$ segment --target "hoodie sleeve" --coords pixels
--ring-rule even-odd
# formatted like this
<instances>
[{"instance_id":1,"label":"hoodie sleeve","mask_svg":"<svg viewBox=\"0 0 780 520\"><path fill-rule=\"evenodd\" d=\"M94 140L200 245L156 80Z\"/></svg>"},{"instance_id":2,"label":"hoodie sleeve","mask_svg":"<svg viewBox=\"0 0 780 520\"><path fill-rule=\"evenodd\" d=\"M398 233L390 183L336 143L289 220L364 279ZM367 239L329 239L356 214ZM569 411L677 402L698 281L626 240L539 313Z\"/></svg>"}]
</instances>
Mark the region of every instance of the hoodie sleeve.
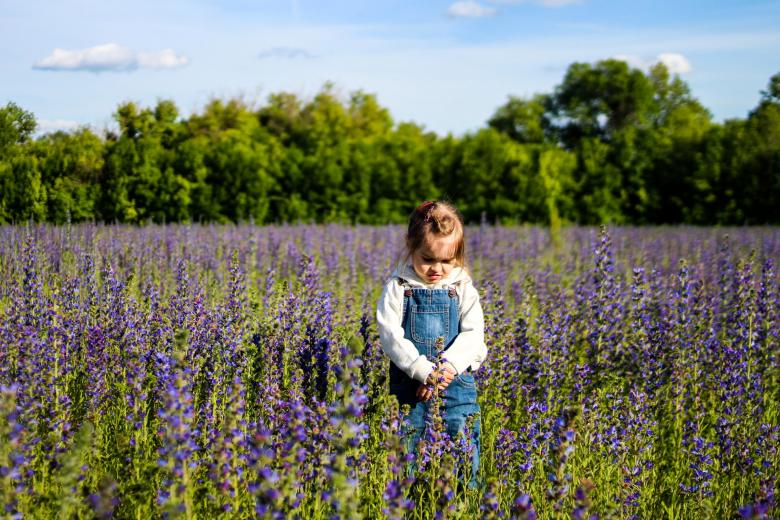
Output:
<instances>
[{"instance_id":1,"label":"hoodie sleeve","mask_svg":"<svg viewBox=\"0 0 780 520\"><path fill-rule=\"evenodd\" d=\"M420 354L412 342L404 337L404 331L402 326L403 308L403 287L399 284L397 279L391 279L385 286L377 305L377 321L382 349L394 364L411 378L424 383L435 366L425 356Z\"/></svg>"},{"instance_id":2,"label":"hoodie sleeve","mask_svg":"<svg viewBox=\"0 0 780 520\"><path fill-rule=\"evenodd\" d=\"M443 354L443 359L452 363L459 375L470 367L474 370L478 368L487 356L487 349L484 337L484 317L479 298L478 290L468 281L463 284L460 309L460 326L459 333L451 345Z\"/></svg>"}]
</instances>

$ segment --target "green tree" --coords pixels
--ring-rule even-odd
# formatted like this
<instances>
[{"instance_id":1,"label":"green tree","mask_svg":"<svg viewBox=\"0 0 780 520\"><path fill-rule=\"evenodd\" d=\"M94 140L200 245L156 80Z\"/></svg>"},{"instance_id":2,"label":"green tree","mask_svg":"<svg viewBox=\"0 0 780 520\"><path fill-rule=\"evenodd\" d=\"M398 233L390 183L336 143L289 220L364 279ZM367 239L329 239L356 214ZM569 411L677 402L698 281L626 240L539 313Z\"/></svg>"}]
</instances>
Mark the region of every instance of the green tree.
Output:
<instances>
[{"instance_id":1,"label":"green tree","mask_svg":"<svg viewBox=\"0 0 780 520\"><path fill-rule=\"evenodd\" d=\"M751 152L742 156L738 178L733 188L738 207L742 209L742 220L735 223L746 224L764 224L778 221L778 207L780 207L780 72L770 78L768 89L763 92L763 97L759 104L749 115L745 124L741 147Z\"/></svg>"},{"instance_id":2,"label":"green tree","mask_svg":"<svg viewBox=\"0 0 780 520\"><path fill-rule=\"evenodd\" d=\"M185 221L189 219L192 187L189 180L175 171L177 149L184 137L184 127L178 120L178 110L174 103L168 100L160 100L154 109L140 108L130 101L120 105L114 115L120 127L117 140L110 139L107 145L104 185L101 209L107 219L127 222L146 221Z\"/></svg>"},{"instance_id":3,"label":"green tree","mask_svg":"<svg viewBox=\"0 0 780 520\"><path fill-rule=\"evenodd\" d=\"M209 170L206 164L206 156L210 148L210 143L208 137L201 135L194 136L190 135L177 146L172 169L184 179L189 187L189 198L190 202L189 211L190 219L197 222L220 221L220 203L214 198L214 187L209 181Z\"/></svg>"},{"instance_id":4,"label":"green tree","mask_svg":"<svg viewBox=\"0 0 780 520\"><path fill-rule=\"evenodd\" d=\"M0 163L0 222L21 222L31 219L37 221L46 221L46 211L47 191L42 182L37 158L31 154L23 152L9 154L6 150L7 155Z\"/></svg>"},{"instance_id":5,"label":"green tree","mask_svg":"<svg viewBox=\"0 0 780 520\"><path fill-rule=\"evenodd\" d=\"M265 222L269 218L270 196L273 191L275 179L282 156L278 139L262 126L260 118L241 100L233 99L226 102L214 100L208 104L202 116L190 117L189 128L205 149L202 159L202 165L207 171L205 182L209 189L199 191L199 195L210 193L211 200L199 198L199 207L208 220Z\"/></svg>"},{"instance_id":6,"label":"green tree","mask_svg":"<svg viewBox=\"0 0 780 520\"><path fill-rule=\"evenodd\" d=\"M697 101L686 104L681 104L669 110L665 118L653 133L649 133L644 143L652 162L647 171L644 185L647 193L641 222L668 223L686 222L695 223L705 223L712 199L717 166L713 161L714 157L706 153L712 126L709 113Z\"/></svg>"},{"instance_id":7,"label":"green tree","mask_svg":"<svg viewBox=\"0 0 780 520\"><path fill-rule=\"evenodd\" d=\"M303 137L301 128L303 103L295 94L287 92L281 92L269 95L267 103L258 110L257 114L260 124L279 140L285 147L294 146L301 146Z\"/></svg>"},{"instance_id":8,"label":"green tree","mask_svg":"<svg viewBox=\"0 0 780 520\"><path fill-rule=\"evenodd\" d=\"M301 114L303 131L302 148L304 156L301 166L303 184L302 189L310 209L310 216L320 222L349 221L347 209L343 207L342 188L350 161L350 147L348 141L351 123L349 115L344 105L339 99L332 84L328 83L320 91L313 100L305 105Z\"/></svg>"},{"instance_id":9,"label":"green tree","mask_svg":"<svg viewBox=\"0 0 780 520\"><path fill-rule=\"evenodd\" d=\"M504 134L519 143L532 143L555 142L555 137L550 119L551 101L550 95L537 95L528 100L510 95L507 103L498 108L488 121L488 126Z\"/></svg>"},{"instance_id":10,"label":"green tree","mask_svg":"<svg viewBox=\"0 0 780 520\"><path fill-rule=\"evenodd\" d=\"M611 142L617 134L629 127L641 127L646 126L653 107L653 86L649 79L641 70L630 68L626 62L614 59L607 59L592 65L585 63L574 63L569 67L561 85L556 88L551 104L553 120L559 130L561 140L567 148L574 148L580 140L586 138L597 138L605 142Z\"/></svg>"},{"instance_id":11,"label":"green tree","mask_svg":"<svg viewBox=\"0 0 780 520\"><path fill-rule=\"evenodd\" d=\"M83 128L72 132L60 131L43 136L34 143L33 149L39 161L43 182L48 192L47 207L47 219L60 224L69 221L75 222L99 218L96 205L99 199L104 163L104 142L89 129Z\"/></svg>"},{"instance_id":12,"label":"green tree","mask_svg":"<svg viewBox=\"0 0 780 520\"><path fill-rule=\"evenodd\" d=\"M213 193L220 206L220 218L235 222L252 220L257 223L265 222L269 208L268 193L272 180L269 170L271 155L267 146L252 140L250 135L238 129L228 129L221 133L212 146L204 161L209 171L208 181L213 187Z\"/></svg>"},{"instance_id":13,"label":"green tree","mask_svg":"<svg viewBox=\"0 0 780 520\"><path fill-rule=\"evenodd\" d=\"M120 130L102 138L85 129L49 134L34 141L35 117L11 102L0 110L0 221L47 220L57 222L99 219L124 222L169 221L233 221L404 222L412 208L423 199L445 198L456 202L468 221L545 222L556 228L562 222L776 224L780 182L780 73L773 76L757 107L745 118L713 124L710 113L691 94L687 84L660 63L643 72L617 60L572 64L555 92L525 98L511 97L493 113L485 128L460 136L438 135L410 122L396 124L374 95L359 91L343 96L329 82L310 100L285 92L273 94L257 110L238 99L212 100L200 111L182 120L174 103L163 99L150 109L124 102L114 114Z\"/></svg>"},{"instance_id":14,"label":"green tree","mask_svg":"<svg viewBox=\"0 0 780 520\"><path fill-rule=\"evenodd\" d=\"M603 60L594 65L577 63L570 66L562 84L557 87L551 103L552 112L550 117L557 129L561 143L579 154L577 177L579 213L582 222L590 223L611 222L676 222L701 218L707 212L702 204L711 197L709 179L713 170L703 162L706 136L710 126L710 114L690 93L688 86L677 76L672 76L662 63L655 64L646 74L619 60Z\"/></svg>"},{"instance_id":15,"label":"green tree","mask_svg":"<svg viewBox=\"0 0 780 520\"><path fill-rule=\"evenodd\" d=\"M393 121L388 110L380 105L374 95L360 91L351 93L347 110L350 120L350 136L354 138L375 138L385 136L393 129Z\"/></svg>"},{"instance_id":16,"label":"green tree","mask_svg":"<svg viewBox=\"0 0 780 520\"><path fill-rule=\"evenodd\" d=\"M643 170L648 162L638 144L645 139L652 121L655 107L653 83L641 70L631 68L624 61L609 59L594 64L576 63L570 66L561 85L556 88L551 104L551 118L558 129L559 139L565 148L577 151L579 156L578 185L580 189L577 198L581 201L579 215L584 223L622 222L641 213L641 206L645 197Z\"/></svg>"},{"instance_id":17,"label":"green tree","mask_svg":"<svg viewBox=\"0 0 780 520\"><path fill-rule=\"evenodd\" d=\"M658 63L647 73L653 88L653 101L650 114L650 126L641 133L641 140L637 141L642 161L633 171L637 178L633 186L641 186L640 191L629 190L629 196L635 194L628 214L631 221L641 223L701 222L708 211L706 207L712 197L712 187L713 163L708 161L707 142L712 123L710 114L691 94L688 86L677 76L672 76L664 64Z\"/></svg>"},{"instance_id":18,"label":"green tree","mask_svg":"<svg viewBox=\"0 0 780 520\"><path fill-rule=\"evenodd\" d=\"M24 110L13 102L9 102L0 111L0 222L24 221L28 219L45 220L47 193L42 181L38 160L31 152L29 144L36 127L35 116L30 112Z\"/></svg>"},{"instance_id":19,"label":"green tree","mask_svg":"<svg viewBox=\"0 0 780 520\"><path fill-rule=\"evenodd\" d=\"M371 171L369 180L370 194L370 208L367 208L368 221L376 223L393 222L404 222L416 204L423 200L436 198L447 194L446 177L440 178L435 169L430 151L436 140L435 134L428 132L416 124L404 122L398 125L394 132L387 134L373 142L366 152Z\"/></svg>"},{"instance_id":20,"label":"green tree","mask_svg":"<svg viewBox=\"0 0 780 520\"><path fill-rule=\"evenodd\" d=\"M538 147L538 178L541 185L546 213L546 221L556 234L563 221L571 221L576 218L575 203L571 196L573 185L573 176L577 163L577 159L575 155L565 150L551 146Z\"/></svg>"},{"instance_id":21,"label":"green tree","mask_svg":"<svg viewBox=\"0 0 780 520\"><path fill-rule=\"evenodd\" d=\"M359 91L350 93L347 109L349 120L348 144L349 148L349 162L345 169L339 204L343 209L351 222L361 222L370 221L375 217L371 203L372 195L372 177L375 169L382 168L381 163L389 164L388 157L381 157L378 162L373 159L388 150L384 147L386 143L397 140L392 133L393 123L388 110L380 106L374 95ZM423 161L416 165L426 170L424 158L416 156ZM374 186L382 190L382 184Z\"/></svg>"},{"instance_id":22,"label":"green tree","mask_svg":"<svg viewBox=\"0 0 780 520\"><path fill-rule=\"evenodd\" d=\"M29 142L36 128L37 124L34 115L30 112L23 109L13 102L8 102L6 106L0 109L0 159L7 157L11 148Z\"/></svg>"}]
</instances>

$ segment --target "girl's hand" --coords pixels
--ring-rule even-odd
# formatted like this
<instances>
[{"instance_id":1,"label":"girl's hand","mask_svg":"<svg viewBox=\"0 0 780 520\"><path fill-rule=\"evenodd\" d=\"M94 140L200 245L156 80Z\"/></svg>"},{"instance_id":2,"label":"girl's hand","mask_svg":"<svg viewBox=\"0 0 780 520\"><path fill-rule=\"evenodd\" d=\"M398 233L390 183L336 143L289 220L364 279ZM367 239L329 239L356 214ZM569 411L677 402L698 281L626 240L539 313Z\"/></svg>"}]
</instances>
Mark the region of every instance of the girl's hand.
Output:
<instances>
[{"instance_id":1,"label":"girl's hand","mask_svg":"<svg viewBox=\"0 0 780 520\"><path fill-rule=\"evenodd\" d=\"M433 396L434 392L434 388L432 386L425 384L421 384L417 389L416 395L418 399L422 401L426 401L430 400Z\"/></svg>"},{"instance_id":2,"label":"girl's hand","mask_svg":"<svg viewBox=\"0 0 780 520\"><path fill-rule=\"evenodd\" d=\"M453 380L456 374L450 363L446 363L437 370L432 371L425 382L429 386L436 386L439 391L444 390Z\"/></svg>"},{"instance_id":3,"label":"girl's hand","mask_svg":"<svg viewBox=\"0 0 780 520\"><path fill-rule=\"evenodd\" d=\"M442 365L441 366L441 370L444 370L449 372L453 375L453 379L457 374L457 371L452 363L448 361L444 361Z\"/></svg>"}]
</instances>

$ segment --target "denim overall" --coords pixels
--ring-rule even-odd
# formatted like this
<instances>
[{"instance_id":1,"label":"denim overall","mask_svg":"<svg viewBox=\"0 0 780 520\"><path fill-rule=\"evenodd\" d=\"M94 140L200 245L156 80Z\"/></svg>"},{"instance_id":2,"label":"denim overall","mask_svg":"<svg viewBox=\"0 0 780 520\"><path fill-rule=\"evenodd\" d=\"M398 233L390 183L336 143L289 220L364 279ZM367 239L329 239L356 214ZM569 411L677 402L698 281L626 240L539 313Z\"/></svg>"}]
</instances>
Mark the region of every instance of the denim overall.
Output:
<instances>
[{"instance_id":1,"label":"denim overall","mask_svg":"<svg viewBox=\"0 0 780 520\"><path fill-rule=\"evenodd\" d=\"M439 336L444 338L444 351L450 346L459 333L459 313L458 298L454 286L447 289L430 289L405 285L405 281L401 280L405 290L404 294L402 323L405 338L413 342L419 353L433 361L437 360L436 341ZM443 409L447 433L453 440L465 428L467 416L479 413L475 381L470 368L465 372L456 376L444 391ZM411 409L406 419L406 442L407 452L416 452L416 446L424 430L426 413L429 405L416 397L416 391L420 384L391 363L390 368L390 392L397 397L400 404L409 404ZM479 464L480 434L480 423L477 417L472 426L472 442L475 448L472 457L472 466L470 487L476 487Z\"/></svg>"}]
</instances>

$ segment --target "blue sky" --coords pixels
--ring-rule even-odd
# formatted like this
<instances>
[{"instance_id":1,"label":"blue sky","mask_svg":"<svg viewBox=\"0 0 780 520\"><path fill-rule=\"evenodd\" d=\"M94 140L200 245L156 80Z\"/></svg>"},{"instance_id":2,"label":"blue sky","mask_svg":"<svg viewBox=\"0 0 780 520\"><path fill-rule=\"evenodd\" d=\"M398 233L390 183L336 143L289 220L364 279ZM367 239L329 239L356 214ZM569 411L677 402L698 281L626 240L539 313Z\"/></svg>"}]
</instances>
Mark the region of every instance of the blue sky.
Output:
<instances>
[{"instance_id":1,"label":"blue sky","mask_svg":"<svg viewBox=\"0 0 780 520\"><path fill-rule=\"evenodd\" d=\"M717 120L745 116L757 104L770 76L780 70L780 1L728 1L496 0L381 0L369 1L281 0L185 1L181 0L85 1L0 0L0 104L12 101L35 114L44 131L87 124L98 130L113 124L111 116L120 102L131 100L151 107L159 98L173 99L184 116L199 110L213 97L242 97L249 103L262 104L270 93L286 90L308 98L329 80L345 95L359 89L376 94L380 103L389 108L395 121L413 121L439 133L460 134L480 128L509 95L523 96L552 91L572 62L621 57L640 68L661 60L678 72Z\"/></svg>"}]
</instances>

